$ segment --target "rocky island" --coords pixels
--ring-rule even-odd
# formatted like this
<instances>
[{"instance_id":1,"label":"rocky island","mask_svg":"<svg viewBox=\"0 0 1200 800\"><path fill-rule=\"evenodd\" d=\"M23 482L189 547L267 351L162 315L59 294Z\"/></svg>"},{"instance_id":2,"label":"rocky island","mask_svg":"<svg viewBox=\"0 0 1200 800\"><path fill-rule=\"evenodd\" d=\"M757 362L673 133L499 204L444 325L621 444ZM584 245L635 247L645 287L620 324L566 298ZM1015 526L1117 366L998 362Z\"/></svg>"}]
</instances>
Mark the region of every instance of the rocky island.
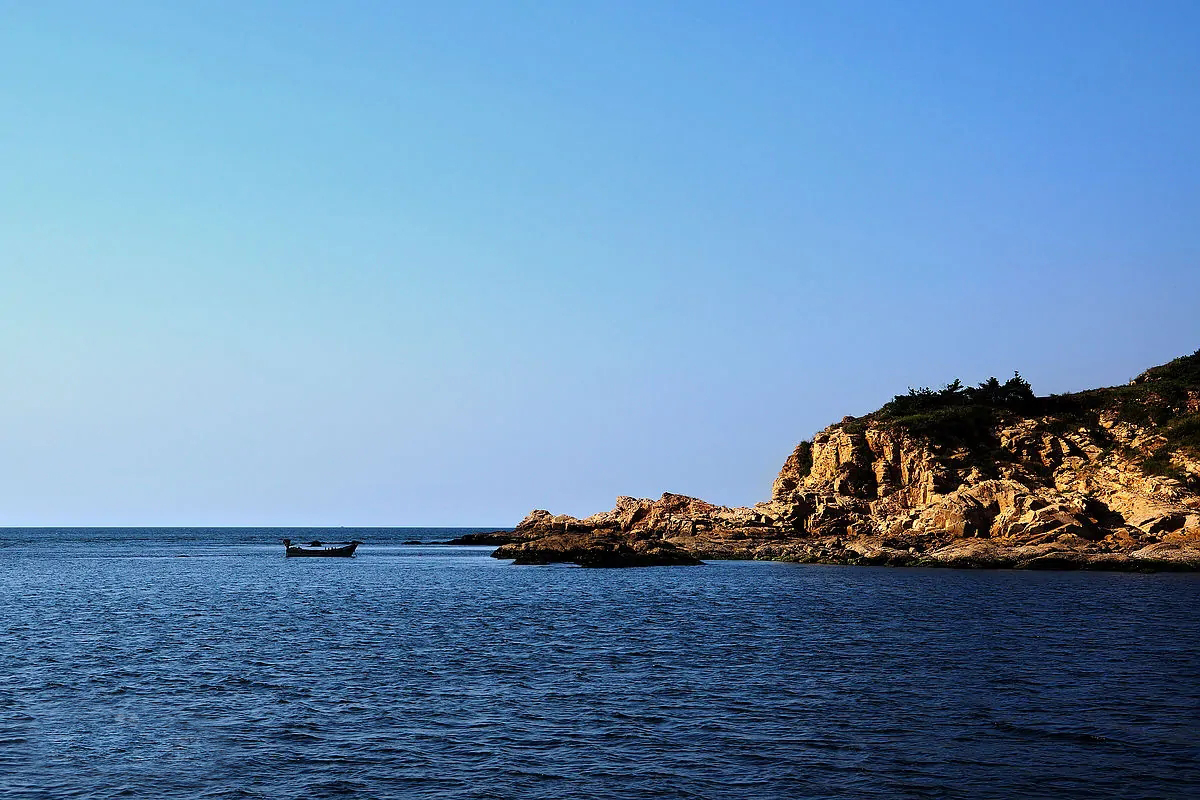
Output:
<instances>
[{"instance_id":1,"label":"rocky island","mask_svg":"<svg viewBox=\"0 0 1200 800\"><path fill-rule=\"evenodd\" d=\"M698 565L702 559L759 559L834 564L1049 569L1149 570L1200 570L1200 355L1200 351L1143 373L1127 385L1038 398L1019 374L1004 383L994 378L973 388L956 381L940 389L911 390L864 417L847 417L798 445L784 463L768 501L749 507L720 507L692 497L668 493L656 500L618 497L615 508L583 519L534 510L512 531L473 535L471 543L500 544L493 556L525 564L571 562L586 566Z\"/></svg>"}]
</instances>

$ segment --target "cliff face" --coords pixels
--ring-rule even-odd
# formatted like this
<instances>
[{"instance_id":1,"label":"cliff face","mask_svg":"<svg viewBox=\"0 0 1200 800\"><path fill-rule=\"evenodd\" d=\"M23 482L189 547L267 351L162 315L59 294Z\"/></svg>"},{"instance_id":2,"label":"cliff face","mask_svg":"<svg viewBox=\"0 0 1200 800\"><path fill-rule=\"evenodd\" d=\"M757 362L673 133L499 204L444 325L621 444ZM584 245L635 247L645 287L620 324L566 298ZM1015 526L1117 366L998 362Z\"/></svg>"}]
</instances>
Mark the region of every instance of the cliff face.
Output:
<instances>
[{"instance_id":1,"label":"cliff face","mask_svg":"<svg viewBox=\"0 0 1200 800\"><path fill-rule=\"evenodd\" d=\"M665 494L658 500L621 497L613 510L580 519L535 511L519 524L511 543L496 550L496 557L539 563L556 560L580 561L579 552L628 550L640 554L636 563L682 563L684 554L702 558L750 558L832 563L1109 569L1200 568L1200 352L1148 371L1128 386L1039 399L1018 379L964 390L956 384L940 391L911 392L865 418L846 418L799 445L784 463L769 500L750 508L719 507L684 495Z\"/></svg>"}]
</instances>

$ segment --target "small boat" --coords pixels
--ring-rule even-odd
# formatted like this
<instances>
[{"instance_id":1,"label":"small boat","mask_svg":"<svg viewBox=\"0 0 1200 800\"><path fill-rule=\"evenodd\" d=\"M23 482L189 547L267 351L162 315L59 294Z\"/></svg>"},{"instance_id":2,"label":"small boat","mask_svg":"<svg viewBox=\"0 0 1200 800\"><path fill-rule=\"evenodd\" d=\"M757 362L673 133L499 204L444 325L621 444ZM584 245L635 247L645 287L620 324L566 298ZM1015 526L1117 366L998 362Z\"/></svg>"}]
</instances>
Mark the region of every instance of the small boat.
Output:
<instances>
[{"instance_id":1,"label":"small boat","mask_svg":"<svg viewBox=\"0 0 1200 800\"><path fill-rule=\"evenodd\" d=\"M285 549L285 557L352 557L358 545L364 543L358 540L347 542L331 542L313 541L306 544L293 544L290 539L282 539Z\"/></svg>"}]
</instances>

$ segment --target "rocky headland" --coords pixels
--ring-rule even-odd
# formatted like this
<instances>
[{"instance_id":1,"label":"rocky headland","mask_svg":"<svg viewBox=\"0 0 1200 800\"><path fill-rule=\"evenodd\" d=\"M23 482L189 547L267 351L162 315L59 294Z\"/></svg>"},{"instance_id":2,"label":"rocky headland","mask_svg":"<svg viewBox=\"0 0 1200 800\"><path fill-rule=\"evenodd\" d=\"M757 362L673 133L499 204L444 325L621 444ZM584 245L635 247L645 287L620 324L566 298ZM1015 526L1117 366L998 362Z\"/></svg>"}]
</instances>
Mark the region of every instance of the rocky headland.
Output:
<instances>
[{"instance_id":1,"label":"rocky headland","mask_svg":"<svg viewBox=\"0 0 1200 800\"><path fill-rule=\"evenodd\" d=\"M720 507L692 497L667 493L657 500L619 497L613 509L581 519L534 510L512 531L475 535L472 543L500 545L493 555L523 564L571 562L587 566L631 566L700 563L700 559L756 559L835 564L1048 569L1153 570L1200 570L1200 351L1145 372L1127 385L1039 398L1019 375L966 388L957 380L939 390L912 390L865 417L847 417L798 445L785 462L767 500L752 507Z\"/></svg>"}]
</instances>

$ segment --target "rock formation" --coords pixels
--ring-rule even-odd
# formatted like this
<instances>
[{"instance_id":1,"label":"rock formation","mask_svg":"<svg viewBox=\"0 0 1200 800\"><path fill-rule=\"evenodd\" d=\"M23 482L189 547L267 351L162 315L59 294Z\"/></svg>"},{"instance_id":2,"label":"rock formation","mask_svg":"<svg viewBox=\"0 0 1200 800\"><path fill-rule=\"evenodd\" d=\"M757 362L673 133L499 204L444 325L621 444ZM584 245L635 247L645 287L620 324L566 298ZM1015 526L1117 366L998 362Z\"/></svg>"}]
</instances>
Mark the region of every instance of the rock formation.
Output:
<instances>
[{"instance_id":1,"label":"rock formation","mask_svg":"<svg viewBox=\"0 0 1200 800\"><path fill-rule=\"evenodd\" d=\"M847 417L800 444L784 463L769 500L746 509L716 506L695 498L669 493L656 500L619 497L614 509L581 519L534 510L513 531L497 535L495 557L530 563L565 561L597 566L696 563L696 559L748 558L820 563L971 567L1126 569L1200 569L1200 356L1199 352L1145 372L1127 386L1038 398L1018 375L1004 385L995 380L967 389L957 381L941 390L910 391L864 418Z\"/></svg>"}]
</instances>

